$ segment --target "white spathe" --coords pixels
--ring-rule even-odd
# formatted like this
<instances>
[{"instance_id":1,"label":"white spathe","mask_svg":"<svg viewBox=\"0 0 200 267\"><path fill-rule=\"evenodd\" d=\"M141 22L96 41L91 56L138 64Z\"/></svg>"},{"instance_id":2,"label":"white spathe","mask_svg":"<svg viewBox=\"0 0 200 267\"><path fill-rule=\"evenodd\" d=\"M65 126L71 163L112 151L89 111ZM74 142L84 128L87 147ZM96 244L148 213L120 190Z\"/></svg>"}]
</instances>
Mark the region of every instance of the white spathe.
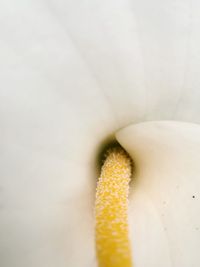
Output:
<instances>
[{"instance_id":1,"label":"white spathe","mask_svg":"<svg viewBox=\"0 0 200 267\"><path fill-rule=\"evenodd\" d=\"M5 267L38 267L71 266L75 267L94 266L93 213L94 193L96 173L94 161L99 146L104 139L119 129L131 123L149 120L180 120L200 123L200 77L199 73L200 61L200 21L199 16L200 4L198 0L170 1L143 1L113 0L109 1L45 0L2 0L0 4L0 118L0 184L1 188L0 201L0 264Z\"/></svg>"},{"instance_id":2,"label":"white spathe","mask_svg":"<svg viewBox=\"0 0 200 267\"><path fill-rule=\"evenodd\" d=\"M131 187L130 198L130 221L131 237L133 244L133 252L135 259L135 266L149 267L147 266L166 267L178 266L187 267L191 266L198 267L200 263L199 251L200 243L200 166L199 162L200 158L200 125L172 122L148 122L132 125L123 129L117 133L117 139L124 148L129 152L135 163L135 167L134 180Z\"/></svg>"}]
</instances>

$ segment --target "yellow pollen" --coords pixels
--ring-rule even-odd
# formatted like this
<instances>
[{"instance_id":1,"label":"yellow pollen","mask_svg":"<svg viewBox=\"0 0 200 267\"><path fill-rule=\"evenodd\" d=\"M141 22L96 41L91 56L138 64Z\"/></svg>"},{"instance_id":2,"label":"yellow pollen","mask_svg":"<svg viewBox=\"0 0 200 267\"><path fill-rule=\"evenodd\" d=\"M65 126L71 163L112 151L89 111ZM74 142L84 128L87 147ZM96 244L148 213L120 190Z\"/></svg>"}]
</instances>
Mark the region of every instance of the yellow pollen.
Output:
<instances>
[{"instance_id":1,"label":"yellow pollen","mask_svg":"<svg viewBox=\"0 0 200 267\"><path fill-rule=\"evenodd\" d=\"M96 252L99 267L131 267L132 265L131 250L128 232L128 200L129 184L131 176L131 160L125 151L121 148L114 148L109 150L101 171L101 174L97 185L95 210L96 226Z\"/></svg>"}]
</instances>

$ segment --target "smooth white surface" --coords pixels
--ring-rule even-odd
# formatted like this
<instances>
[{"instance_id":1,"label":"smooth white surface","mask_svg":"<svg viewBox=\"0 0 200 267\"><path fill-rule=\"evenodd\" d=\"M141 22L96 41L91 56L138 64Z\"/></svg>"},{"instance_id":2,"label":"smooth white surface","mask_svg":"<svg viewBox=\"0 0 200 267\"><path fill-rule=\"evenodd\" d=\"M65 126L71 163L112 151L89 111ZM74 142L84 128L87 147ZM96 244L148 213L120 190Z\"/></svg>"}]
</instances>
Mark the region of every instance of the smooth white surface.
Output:
<instances>
[{"instance_id":1,"label":"smooth white surface","mask_svg":"<svg viewBox=\"0 0 200 267\"><path fill-rule=\"evenodd\" d=\"M191 266L198 267L200 263L199 249L200 245L200 163L200 125L176 122L147 122L129 126L121 130L117 134L117 139L124 148L129 152L135 163L135 172L130 194L130 219L131 237L133 245L133 252L135 260L135 266L149 267L169 267L176 266L189 267Z\"/></svg>"},{"instance_id":2,"label":"smooth white surface","mask_svg":"<svg viewBox=\"0 0 200 267\"><path fill-rule=\"evenodd\" d=\"M189 121L199 123L200 119L199 99L200 95L199 55L200 43L200 3L196 0L172 1L144 0L140 1L116 0L101 1L53 0L1 0L0 5L0 184L1 188L0 199L0 262L3 267L38 267L71 266L75 267L94 266L93 221L93 207L95 180L94 161L99 145L109 135L113 134L116 130L129 124L152 119L172 119Z\"/></svg>"}]
</instances>

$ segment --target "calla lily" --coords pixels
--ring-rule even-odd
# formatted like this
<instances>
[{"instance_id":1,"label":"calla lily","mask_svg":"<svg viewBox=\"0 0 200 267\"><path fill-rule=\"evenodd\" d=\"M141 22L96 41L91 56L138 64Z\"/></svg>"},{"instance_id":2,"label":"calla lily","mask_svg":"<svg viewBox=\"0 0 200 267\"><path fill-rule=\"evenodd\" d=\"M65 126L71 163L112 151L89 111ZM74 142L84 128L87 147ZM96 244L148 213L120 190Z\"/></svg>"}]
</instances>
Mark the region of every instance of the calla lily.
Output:
<instances>
[{"instance_id":1,"label":"calla lily","mask_svg":"<svg viewBox=\"0 0 200 267\"><path fill-rule=\"evenodd\" d=\"M114 135L120 144L128 151L135 163L135 176L131 186L130 205L130 226L135 266L178 267L198 267L200 263L198 252L200 241L199 193L200 187L199 171L200 127L199 87L200 83L199 67L200 41L199 1L160 1L156 0L128 1L73 1L67 0L25 1L3 0L0 5L1 19L0 29L1 35L0 54L1 81L0 98L1 120L1 210L0 220L1 242L1 266L8 267L36 266L40 267L67 266L79 267L96 265L94 238L94 221L93 210L97 172L96 158L103 141Z\"/></svg>"}]
</instances>

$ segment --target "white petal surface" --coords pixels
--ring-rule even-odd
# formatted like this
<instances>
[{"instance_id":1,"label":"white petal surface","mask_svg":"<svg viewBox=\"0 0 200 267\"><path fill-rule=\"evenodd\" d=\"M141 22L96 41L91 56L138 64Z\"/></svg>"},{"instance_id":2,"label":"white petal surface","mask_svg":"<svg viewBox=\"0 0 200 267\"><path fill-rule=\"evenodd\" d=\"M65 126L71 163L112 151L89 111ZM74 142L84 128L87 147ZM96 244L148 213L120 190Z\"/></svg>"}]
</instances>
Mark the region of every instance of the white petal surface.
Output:
<instances>
[{"instance_id":1,"label":"white petal surface","mask_svg":"<svg viewBox=\"0 0 200 267\"><path fill-rule=\"evenodd\" d=\"M199 54L200 40L199 36L200 22L199 16L200 5L198 0L171 1L145 0L140 1L116 0L101 1L53 0L2 0L0 4L0 129L0 184L1 188L0 217L0 240L1 265L5 267L32 267L71 266L75 267L94 266L93 221L92 213L95 182L95 157L101 142L120 128L131 123L153 119L177 119L195 122L200 122L199 100L200 96Z\"/></svg>"},{"instance_id":2,"label":"white petal surface","mask_svg":"<svg viewBox=\"0 0 200 267\"><path fill-rule=\"evenodd\" d=\"M189 266L198 267L200 263L199 251L200 243L200 186L200 125L176 122L147 122L129 126L121 130L117 134L117 139L124 147L129 152L135 163L135 170L130 199L130 220L131 236L133 244L133 252L135 260L135 267L139 266L146 267L170 267L174 266L191 267Z\"/></svg>"},{"instance_id":3,"label":"white petal surface","mask_svg":"<svg viewBox=\"0 0 200 267\"><path fill-rule=\"evenodd\" d=\"M79 56L70 39L51 15L43 4L34 2L5 2L1 6L2 17L1 32L1 82L2 86L0 92L1 130L0 134L1 194L0 228L1 234L0 249L1 257L1 265L5 267L17 266L75 266L87 266L94 261L93 226L92 214L94 198L95 175L93 171L96 154L95 148L99 146L99 142L109 135L117 128L109 104L91 75L85 63Z\"/></svg>"},{"instance_id":4,"label":"white petal surface","mask_svg":"<svg viewBox=\"0 0 200 267\"><path fill-rule=\"evenodd\" d=\"M120 123L126 124L147 119L177 119L195 122L200 122L199 109L200 90L198 90L200 83L199 72L200 60L199 56L200 38L200 21L199 17L200 7L199 1L195 0L173 1L148 0L135 1L123 0L83 1L73 0L69 1L59 0L52 0L52 10L59 19L81 53L101 87L103 92L107 95Z\"/></svg>"}]
</instances>

